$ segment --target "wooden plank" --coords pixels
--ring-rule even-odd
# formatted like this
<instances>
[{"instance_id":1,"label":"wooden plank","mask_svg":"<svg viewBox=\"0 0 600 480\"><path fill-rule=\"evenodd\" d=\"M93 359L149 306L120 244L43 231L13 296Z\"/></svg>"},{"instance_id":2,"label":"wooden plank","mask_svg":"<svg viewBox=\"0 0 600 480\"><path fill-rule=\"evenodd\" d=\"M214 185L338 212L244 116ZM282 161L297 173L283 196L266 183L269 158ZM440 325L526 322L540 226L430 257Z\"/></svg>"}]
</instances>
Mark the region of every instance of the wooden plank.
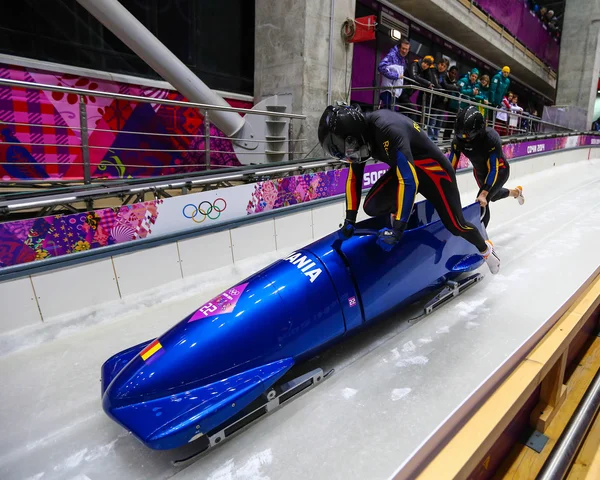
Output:
<instances>
[{"instance_id":1,"label":"wooden plank","mask_svg":"<svg viewBox=\"0 0 600 480\"><path fill-rule=\"evenodd\" d=\"M493 20L490 19L489 26L497 32L502 34L503 30L502 26L497 23Z\"/></svg>"},{"instance_id":2,"label":"wooden plank","mask_svg":"<svg viewBox=\"0 0 600 480\"><path fill-rule=\"evenodd\" d=\"M575 311L581 302L589 306L594 305L600 296L600 276L597 276L585 290L580 294L572 307L562 316L531 353L497 389L454 437L425 468L418 478L422 480L445 478L465 478L479 465L510 422L558 360L566 351L570 342L586 323L594 311L586 311L583 315Z\"/></svg>"},{"instance_id":3,"label":"wooden plank","mask_svg":"<svg viewBox=\"0 0 600 480\"><path fill-rule=\"evenodd\" d=\"M497 480L528 480L536 477L569 421L590 384L600 364L600 338L596 338L591 345L571 375L567 383L567 398L548 427L545 434L550 438L542 452L538 453L522 444L515 445L508 456L506 461L499 469L493 478Z\"/></svg>"},{"instance_id":4,"label":"wooden plank","mask_svg":"<svg viewBox=\"0 0 600 480\"><path fill-rule=\"evenodd\" d=\"M487 23L488 16L478 8L474 7L471 11L472 13L483 21Z\"/></svg>"},{"instance_id":5,"label":"wooden plank","mask_svg":"<svg viewBox=\"0 0 600 480\"><path fill-rule=\"evenodd\" d=\"M458 433L419 476L419 480L438 480L444 478L465 478L476 467L478 462L482 460L485 453L490 450L497 438L493 433L503 431L541 381L539 375L541 364L526 359L494 393Z\"/></svg>"},{"instance_id":6,"label":"wooden plank","mask_svg":"<svg viewBox=\"0 0 600 480\"><path fill-rule=\"evenodd\" d=\"M535 407L531 414L530 419L531 424L539 431L544 433L566 397L567 389L564 385L564 380L568 353L566 350L546 376L542 382L539 404Z\"/></svg>"}]
</instances>

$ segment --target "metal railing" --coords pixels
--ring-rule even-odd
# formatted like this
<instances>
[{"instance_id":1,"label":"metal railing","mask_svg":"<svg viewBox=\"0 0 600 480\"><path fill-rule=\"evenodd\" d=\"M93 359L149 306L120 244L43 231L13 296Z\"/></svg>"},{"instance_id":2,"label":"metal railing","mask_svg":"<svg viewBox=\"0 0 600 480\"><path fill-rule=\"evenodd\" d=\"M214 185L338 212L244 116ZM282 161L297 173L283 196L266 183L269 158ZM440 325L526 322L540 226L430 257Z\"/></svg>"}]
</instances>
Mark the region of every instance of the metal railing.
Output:
<instances>
[{"instance_id":1,"label":"metal railing","mask_svg":"<svg viewBox=\"0 0 600 480\"><path fill-rule=\"evenodd\" d=\"M76 96L79 107L78 125L70 126L51 124L1 121L0 125L42 129L50 127L61 131L72 130L79 133L78 143L69 143L66 134L63 143L4 141L0 143L9 146L21 146L60 149L76 149L81 151L81 161L69 163L60 161L36 163L28 162L10 162L10 166L39 166L60 165L79 166L82 170L82 178L74 180L88 184L95 180L92 169L106 170L111 165L118 169L135 168L154 169L159 176L162 169L178 170L193 168L200 170L222 169L231 168L227 165L211 165L211 155L218 154L235 156L235 152L211 148L211 140L230 140L234 142L268 143L277 142L287 144L285 150L274 152L289 157L305 155L303 151L297 149L298 145L307 140L302 138L294 139L292 133L292 120L305 120L307 116L283 112L220 106L182 101L90 90L72 87L58 86L6 79L0 79L0 86L22 89L61 93L68 96ZM88 106L93 104L89 98L107 98L118 101L197 109L203 118L197 134L170 133L93 128L94 132L102 132L125 135L198 139L202 148L147 148L111 147L90 143L88 120ZM273 140L263 140L252 138L229 138L225 136L211 135L210 111L223 111L271 117L272 120L287 119L288 134ZM193 163L169 164L164 165L120 162L114 165L104 160L92 163L90 152L96 149L108 149L118 151L147 153L151 154L160 153L196 154L204 161ZM263 151L255 152L247 151L247 155L266 155ZM43 178L38 180L50 182L52 180ZM103 182L106 177L99 176Z\"/></svg>"},{"instance_id":2,"label":"metal railing","mask_svg":"<svg viewBox=\"0 0 600 480\"><path fill-rule=\"evenodd\" d=\"M396 89L408 90L412 92L420 92L416 103L396 103L397 99L392 93L392 100L389 108L406 115L419 124L432 140L442 148L449 146L454 134L454 124L458 111L471 105L475 106L482 112L487 126L494 128L506 142L512 140L519 140L531 135L565 133L575 133L574 129L545 121L540 118L527 114L495 107L482 101L476 101L472 97L456 92L440 89L431 89L411 84L400 86L358 87L351 90L353 92L367 91L378 92ZM387 107L380 101L369 106L374 110ZM439 139L441 130L445 130Z\"/></svg>"},{"instance_id":3,"label":"metal railing","mask_svg":"<svg viewBox=\"0 0 600 480\"><path fill-rule=\"evenodd\" d=\"M93 208L93 201L109 198L119 198L122 205L144 201L146 194L150 194L155 198L168 198L175 194L184 195L208 189L221 188L243 183L254 182L290 174L300 174L328 169L343 169L347 165L337 159L322 159L299 160L279 163L261 167L249 166L233 168L225 172L206 171L193 174L185 174L107 183L96 183L89 185L74 185L67 187L36 191L16 192L0 195L0 221L17 212L37 210L36 216L52 215L58 207L74 212L78 211L73 205L90 202L88 209Z\"/></svg>"},{"instance_id":4,"label":"metal railing","mask_svg":"<svg viewBox=\"0 0 600 480\"><path fill-rule=\"evenodd\" d=\"M159 174L140 178L93 178L91 168L101 169L104 164L90 161L90 153L96 148L106 148L89 143L86 97L93 96L125 101L196 108L204 113L204 123L209 126L209 111L222 110L289 119L288 126L295 120L303 120L306 116L274 111L262 111L231 107L223 107L147 97L91 91L77 88L34 84L19 81L0 79L0 86L53 91L77 95L79 103L79 127L8 122L2 123L15 127L49 126L59 130L69 128L81 131L80 144L71 146L82 150L80 165L85 169L85 177L73 184L59 180L54 182L36 180L37 184L11 181L10 185L26 191L10 191L7 187L0 198L0 219L21 211L38 210L37 215L49 215L57 208L73 211L94 208L94 200L117 197L121 204L144 201L146 192L156 198L166 198L178 194L184 195L198 189L202 190L284 176L296 172L313 171L326 168L343 168L337 159L324 158L318 143L302 158L276 162L260 165L232 166L208 165L204 162L180 165L188 170L177 170L176 165L150 165ZM475 105L484 109L489 126L505 128L504 142L526 139L527 134L539 138L565 132L574 133L571 129L516 113L511 113L519 123L514 127L503 126L495 117L498 111L508 115L506 111L476 102L460 94L441 90L433 90L414 85L405 85L401 88L420 92L420 104L401 105L391 104L393 108L409 116L422 126L443 150L454 136L454 120L457 113L447 108L437 108L445 102L456 101L458 106ZM95 127L94 131L127 135L183 137L202 138L206 143L205 148L171 149L112 147L114 151L133 151L146 153L150 156L157 152L203 152L206 158L224 151L211 148L210 139L243 140L212 136L208 128L197 134L177 134L123 130L116 131ZM10 142L1 142L5 145L49 146L40 142ZM374 94L389 87L354 88L354 91L371 90ZM145 167L146 165L121 163L119 167ZM23 161L24 165L49 165L45 162L34 164ZM69 145L54 142L53 147L65 147ZM12 166L20 163L6 162ZM372 105L375 110L380 105ZM308 157L316 149L315 155ZM173 168L169 173L165 168ZM30 186L40 187L34 190Z\"/></svg>"}]
</instances>

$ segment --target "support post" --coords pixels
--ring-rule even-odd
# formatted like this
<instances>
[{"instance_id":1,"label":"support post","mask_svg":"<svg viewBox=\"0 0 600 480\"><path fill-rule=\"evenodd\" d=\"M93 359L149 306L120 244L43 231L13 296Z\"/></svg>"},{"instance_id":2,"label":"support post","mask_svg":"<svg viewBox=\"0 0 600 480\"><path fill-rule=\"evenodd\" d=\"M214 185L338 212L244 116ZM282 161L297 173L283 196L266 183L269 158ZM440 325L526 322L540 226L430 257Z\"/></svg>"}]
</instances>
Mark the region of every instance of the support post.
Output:
<instances>
[{"instance_id":1,"label":"support post","mask_svg":"<svg viewBox=\"0 0 600 480\"><path fill-rule=\"evenodd\" d=\"M539 403L533 410L530 416L530 424L540 432L544 433L566 397L567 389L564 383L564 378L568 354L568 350L565 351L545 377L541 384L541 390Z\"/></svg>"},{"instance_id":2,"label":"support post","mask_svg":"<svg viewBox=\"0 0 600 480\"><path fill-rule=\"evenodd\" d=\"M79 98L79 110L80 130L81 142L83 165L84 184L91 184L91 179L90 158L89 149L86 105L84 101L84 97L80 95Z\"/></svg>"},{"instance_id":3,"label":"support post","mask_svg":"<svg viewBox=\"0 0 600 480\"><path fill-rule=\"evenodd\" d=\"M206 103L218 106L229 107L228 103L205 84L117 0L76 0L80 4L164 79L169 82L190 101L198 103ZM215 117L212 122L229 137L235 136L244 127L245 119L235 112L215 111Z\"/></svg>"},{"instance_id":4,"label":"support post","mask_svg":"<svg viewBox=\"0 0 600 480\"><path fill-rule=\"evenodd\" d=\"M205 149L205 160L206 170L210 170L211 166L210 149L210 127L209 112L207 109L204 113L204 127Z\"/></svg>"}]
</instances>

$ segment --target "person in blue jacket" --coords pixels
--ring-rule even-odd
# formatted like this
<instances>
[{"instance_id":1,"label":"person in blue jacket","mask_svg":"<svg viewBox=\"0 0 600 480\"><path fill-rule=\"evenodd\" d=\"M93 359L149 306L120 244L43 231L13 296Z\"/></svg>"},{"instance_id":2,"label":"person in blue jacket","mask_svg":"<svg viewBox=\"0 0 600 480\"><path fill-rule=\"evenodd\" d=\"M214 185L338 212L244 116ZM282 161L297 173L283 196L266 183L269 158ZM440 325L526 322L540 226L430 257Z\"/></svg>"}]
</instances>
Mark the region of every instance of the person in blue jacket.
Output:
<instances>
[{"instance_id":1,"label":"person in blue jacket","mask_svg":"<svg viewBox=\"0 0 600 480\"><path fill-rule=\"evenodd\" d=\"M510 80L508 77L510 73L510 69L508 66L504 66L492 79L490 88L489 99L490 104L498 108L502 105L502 101L504 97L508 91L510 84Z\"/></svg>"},{"instance_id":2,"label":"person in blue jacket","mask_svg":"<svg viewBox=\"0 0 600 480\"><path fill-rule=\"evenodd\" d=\"M479 72L477 68L474 68L469 72L462 78L458 81L457 85L460 89L460 91L462 98L467 98L472 101L478 95L479 91L479 81L478 83ZM460 105L460 109L466 108L469 105L461 101Z\"/></svg>"},{"instance_id":3,"label":"person in blue jacket","mask_svg":"<svg viewBox=\"0 0 600 480\"><path fill-rule=\"evenodd\" d=\"M408 68L408 56L410 49L410 43L408 39L403 38L398 45L395 45L382 60L378 66L378 70L382 76L382 86L393 86L402 84L403 78ZM389 88L380 92L380 99L383 104L384 108L390 109L392 104L392 96L401 91L400 95L395 100L395 105L404 104L410 104L410 91L398 88Z\"/></svg>"}]
</instances>

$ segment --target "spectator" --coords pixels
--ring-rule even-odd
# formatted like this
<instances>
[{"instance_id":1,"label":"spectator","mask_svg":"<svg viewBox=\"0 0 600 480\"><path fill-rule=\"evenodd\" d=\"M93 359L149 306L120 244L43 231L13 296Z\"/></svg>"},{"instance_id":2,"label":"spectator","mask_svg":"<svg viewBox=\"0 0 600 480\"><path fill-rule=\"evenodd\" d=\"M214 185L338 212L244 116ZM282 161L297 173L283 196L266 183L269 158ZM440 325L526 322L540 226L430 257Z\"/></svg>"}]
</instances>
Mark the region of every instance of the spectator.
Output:
<instances>
[{"instance_id":1,"label":"spectator","mask_svg":"<svg viewBox=\"0 0 600 480\"><path fill-rule=\"evenodd\" d=\"M509 125L510 129L509 134L513 134L518 128L520 123L520 117L515 115L510 115L509 120ZM523 112L523 108L518 105L518 95L513 93L512 97L512 101L510 101L510 111L515 113L519 113L519 114Z\"/></svg>"},{"instance_id":2,"label":"spectator","mask_svg":"<svg viewBox=\"0 0 600 480\"><path fill-rule=\"evenodd\" d=\"M408 78L410 78L412 82L417 84L421 87L430 88L430 89L434 87L432 80L434 76L430 70L433 65L434 61L433 57L428 55L421 60L415 59L408 69ZM423 92L419 92L417 101L418 105L428 107L429 95L423 96ZM412 113L407 115L418 123L420 119L416 114Z\"/></svg>"},{"instance_id":3,"label":"spectator","mask_svg":"<svg viewBox=\"0 0 600 480\"><path fill-rule=\"evenodd\" d=\"M600 117L598 117L592 124L591 130L594 131L600 131Z\"/></svg>"},{"instance_id":4,"label":"spectator","mask_svg":"<svg viewBox=\"0 0 600 480\"><path fill-rule=\"evenodd\" d=\"M457 100L452 100L444 97L444 108L448 113L447 119L444 126L445 127L443 135L443 140L449 140L452 135L455 118L459 105ZM453 92L450 94L457 96L460 89L457 84L458 70L456 66L452 66L442 78L440 85L442 89L447 91L443 93L448 93Z\"/></svg>"},{"instance_id":5,"label":"spectator","mask_svg":"<svg viewBox=\"0 0 600 480\"><path fill-rule=\"evenodd\" d=\"M481 103L485 105L489 105L489 98L490 80L489 76L484 74L480 77L478 87L479 93L475 96L474 100ZM482 114L486 122L491 121L492 116L488 118L488 111L483 106L479 106L479 110Z\"/></svg>"},{"instance_id":6,"label":"spectator","mask_svg":"<svg viewBox=\"0 0 600 480\"><path fill-rule=\"evenodd\" d=\"M489 101L490 79L488 75L482 75L479 81L479 89L478 87L479 93L475 97L476 100L487 105Z\"/></svg>"},{"instance_id":7,"label":"spectator","mask_svg":"<svg viewBox=\"0 0 600 480\"><path fill-rule=\"evenodd\" d=\"M436 142L439 134L439 129L444 123L444 113L447 109L446 107L448 99L437 95L433 97L432 108L432 115L430 124L430 138ZM449 60L443 57L437 65L437 71L434 72L435 74L437 84L434 84L435 88L439 88L445 90L449 89L445 86L449 65ZM454 84L450 84L450 90L456 92L457 88L454 81ZM452 68L456 71L456 67ZM442 92L447 94L448 92Z\"/></svg>"},{"instance_id":8,"label":"spectator","mask_svg":"<svg viewBox=\"0 0 600 480\"><path fill-rule=\"evenodd\" d=\"M475 99L479 92L478 88L480 83L477 81L479 76L479 72L477 68L473 68L470 72L467 73L464 77L459 80L457 84L460 89L461 95L471 100ZM469 105L461 101L460 109L465 108Z\"/></svg>"},{"instance_id":9,"label":"spectator","mask_svg":"<svg viewBox=\"0 0 600 480\"><path fill-rule=\"evenodd\" d=\"M531 113L532 119L532 126L531 131L533 132L537 132L539 128L539 123L536 121L534 120L539 120L539 118L537 110L534 108Z\"/></svg>"},{"instance_id":10,"label":"spectator","mask_svg":"<svg viewBox=\"0 0 600 480\"><path fill-rule=\"evenodd\" d=\"M423 87L429 88L433 88L433 84L431 80L431 75L429 71L433 65L434 61L433 57L428 55L421 60L415 59L409 68L408 77L418 84Z\"/></svg>"},{"instance_id":11,"label":"spectator","mask_svg":"<svg viewBox=\"0 0 600 480\"><path fill-rule=\"evenodd\" d=\"M401 104L410 104L409 94L405 89L395 88L403 83L407 68L407 56L410 50L410 43L408 39L403 38L398 45L395 45L382 60L377 68L382 76L382 86L392 88L381 91L380 98L383 108L391 108L392 103Z\"/></svg>"},{"instance_id":12,"label":"spectator","mask_svg":"<svg viewBox=\"0 0 600 480\"><path fill-rule=\"evenodd\" d=\"M508 77L510 73L510 67L504 66L492 79L490 88L489 93L489 103L494 106L499 108L508 89L510 84L510 80Z\"/></svg>"},{"instance_id":13,"label":"spectator","mask_svg":"<svg viewBox=\"0 0 600 480\"><path fill-rule=\"evenodd\" d=\"M507 96L504 96L501 103L499 108L503 111L496 112L496 124L495 128L502 137L508 134L508 113L510 110L513 98L513 92L508 92Z\"/></svg>"}]
</instances>

